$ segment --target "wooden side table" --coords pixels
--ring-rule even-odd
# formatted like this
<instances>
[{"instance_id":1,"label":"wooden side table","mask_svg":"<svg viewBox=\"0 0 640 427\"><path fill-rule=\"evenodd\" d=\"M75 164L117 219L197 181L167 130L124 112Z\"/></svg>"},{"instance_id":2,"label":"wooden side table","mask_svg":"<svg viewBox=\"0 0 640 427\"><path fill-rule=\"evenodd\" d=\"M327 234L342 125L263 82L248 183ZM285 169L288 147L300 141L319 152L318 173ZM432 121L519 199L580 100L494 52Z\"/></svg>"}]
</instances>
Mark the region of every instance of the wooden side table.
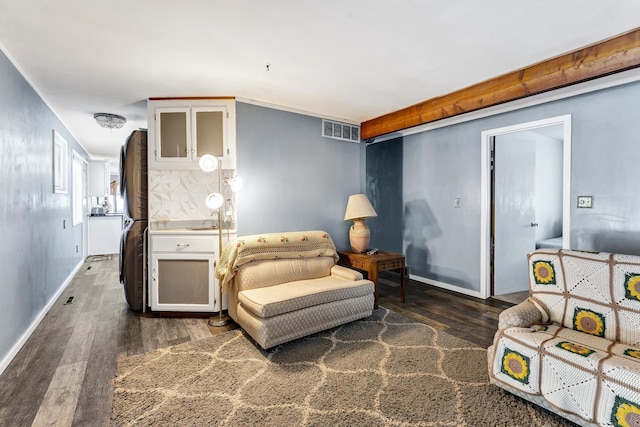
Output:
<instances>
[{"instance_id":1,"label":"wooden side table","mask_svg":"<svg viewBox=\"0 0 640 427\"><path fill-rule=\"evenodd\" d=\"M358 253L351 251L340 251L338 264L343 266L365 271L369 280L373 281L375 288L375 293L374 308L378 308L378 273L382 271L393 270L401 270L400 299L401 304L405 302L405 280L406 272L405 259L404 255L400 254L385 252L381 252L371 255L364 253Z\"/></svg>"}]
</instances>

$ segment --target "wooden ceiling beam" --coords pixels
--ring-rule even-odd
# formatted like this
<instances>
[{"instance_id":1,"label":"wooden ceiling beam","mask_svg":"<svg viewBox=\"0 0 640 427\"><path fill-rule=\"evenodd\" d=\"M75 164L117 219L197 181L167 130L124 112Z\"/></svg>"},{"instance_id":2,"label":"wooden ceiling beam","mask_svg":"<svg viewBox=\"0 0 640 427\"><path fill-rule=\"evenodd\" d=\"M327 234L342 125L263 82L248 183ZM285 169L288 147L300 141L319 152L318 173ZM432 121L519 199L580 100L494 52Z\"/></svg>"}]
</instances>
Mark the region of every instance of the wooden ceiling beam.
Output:
<instances>
[{"instance_id":1,"label":"wooden ceiling beam","mask_svg":"<svg viewBox=\"0 0 640 427\"><path fill-rule=\"evenodd\" d=\"M491 79L440 97L433 98L415 105L366 121L361 124L361 137L366 140L374 137L489 107L612 74L634 68L640 67L640 28L595 44Z\"/></svg>"}]
</instances>

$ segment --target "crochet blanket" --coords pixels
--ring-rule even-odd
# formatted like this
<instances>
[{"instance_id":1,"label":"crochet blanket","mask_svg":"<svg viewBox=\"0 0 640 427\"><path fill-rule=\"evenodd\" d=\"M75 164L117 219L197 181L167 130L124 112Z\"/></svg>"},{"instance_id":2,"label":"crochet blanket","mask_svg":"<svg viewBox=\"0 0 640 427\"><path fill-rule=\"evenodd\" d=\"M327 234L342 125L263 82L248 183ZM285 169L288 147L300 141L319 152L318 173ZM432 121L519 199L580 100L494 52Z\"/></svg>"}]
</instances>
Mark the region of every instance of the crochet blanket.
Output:
<instances>
[{"instance_id":1,"label":"crochet blanket","mask_svg":"<svg viewBox=\"0 0 640 427\"><path fill-rule=\"evenodd\" d=\"M289 232L242 236L231 242L225 247L220 256L215 272L223 291L227 291L240 266L254 261L263 260L310 258L324 256L332 256L337 263L338 257L334 243L329 234L323 231L314 231Z\"/></svg>"}]
</instances>

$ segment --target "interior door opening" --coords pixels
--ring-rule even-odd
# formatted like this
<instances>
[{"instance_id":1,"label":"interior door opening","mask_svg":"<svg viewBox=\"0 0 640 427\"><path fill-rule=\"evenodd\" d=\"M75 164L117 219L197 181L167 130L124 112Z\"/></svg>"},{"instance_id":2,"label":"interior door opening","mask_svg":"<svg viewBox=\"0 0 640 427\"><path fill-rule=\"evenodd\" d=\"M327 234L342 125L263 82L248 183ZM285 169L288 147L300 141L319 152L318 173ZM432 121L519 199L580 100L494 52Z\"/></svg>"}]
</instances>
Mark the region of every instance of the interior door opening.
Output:
<instances>
[{"instance_id":1,"label":"interior door opening","mask_svg":"<svg viewBox=\"0 0 640 427\"><path fill-rule=\"evenodd\" d=\"M483 168L482 185L483 213L482 217L481 280L481 293L484 298L528 291L528 272L526 266L526 255L539 247L570 248L570 201L570 184L571 135L570 116L564 116L486 131L482 133Z\"/></svg>"}]
</instances>

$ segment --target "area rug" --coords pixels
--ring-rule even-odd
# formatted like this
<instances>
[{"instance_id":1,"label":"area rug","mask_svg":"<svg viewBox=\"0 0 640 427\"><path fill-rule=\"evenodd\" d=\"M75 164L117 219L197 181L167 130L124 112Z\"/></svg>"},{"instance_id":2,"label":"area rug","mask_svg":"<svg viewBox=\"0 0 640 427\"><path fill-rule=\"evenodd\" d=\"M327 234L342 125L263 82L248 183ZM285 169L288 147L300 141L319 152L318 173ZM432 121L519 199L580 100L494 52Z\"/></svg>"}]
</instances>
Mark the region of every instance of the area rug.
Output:
<instances>
[{"instance_id":1,"label":"area rug","mask_svg":"<svg viewBox=\"0 0 640 427\"><path fill-rule=\"evenodd\" d=\"M569 422L489 384L487 372L486 350L380 307L371 317L279 346L267 352L260 349L240 330L234 330L208 338L161 349L142 355L121 358L118 363L113 404L112 425L121 426L531 426L572 426Z\"/></svg>"}]
</instances>

